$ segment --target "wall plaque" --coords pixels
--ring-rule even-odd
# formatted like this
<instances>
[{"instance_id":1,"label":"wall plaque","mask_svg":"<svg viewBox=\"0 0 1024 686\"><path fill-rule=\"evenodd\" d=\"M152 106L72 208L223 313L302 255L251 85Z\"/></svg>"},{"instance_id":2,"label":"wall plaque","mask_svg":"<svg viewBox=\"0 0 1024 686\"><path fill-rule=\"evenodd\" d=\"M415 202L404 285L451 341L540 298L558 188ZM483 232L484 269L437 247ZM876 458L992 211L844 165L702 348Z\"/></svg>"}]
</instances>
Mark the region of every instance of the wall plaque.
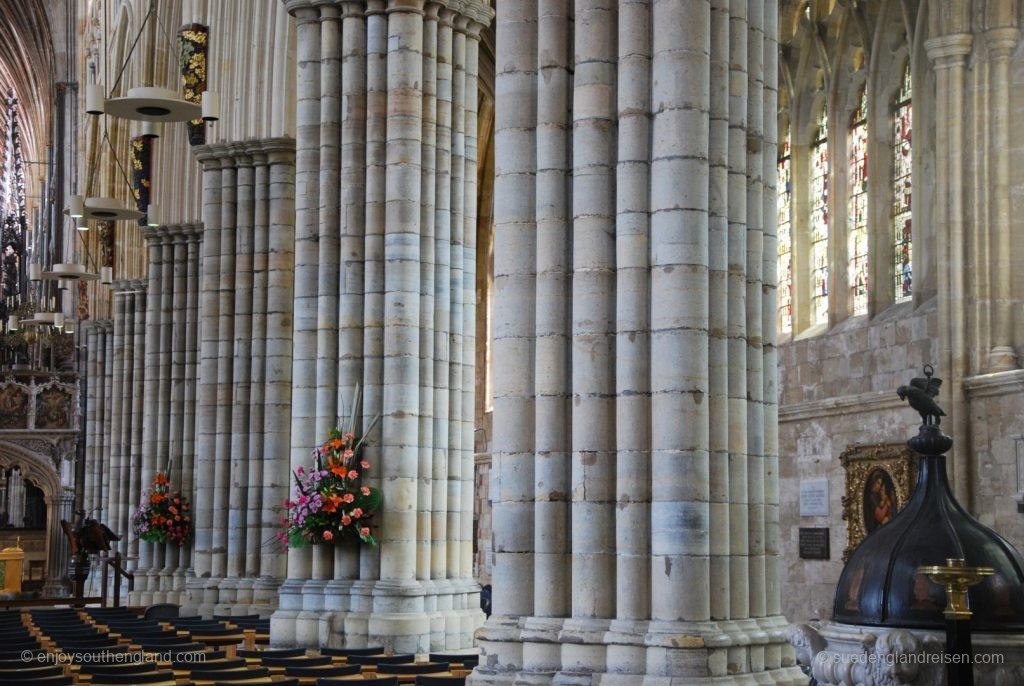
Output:
<instances>
[{"instance_id":1,"label":"wall plaque","mask_svg":"<svg viewBox=\"0 0 1024 686\"><path fill-rule=\"evenodd\" d=\"M828 491L828 480L824 478L816 479L800 479L800 516L806 517L815 516L829 516Z\"/></svg>"},{"instance_id":2,"label":"wall plaque","mask_svg":"<svg viewBox=\"0 0 1024 686\"><path fill-rule=\"evenodd\" d=\"M816 528L802 527L799 530L799 556L801 559L816 560L830 560L830 542L829 529L825 527Z\"/></svg>"}]
</instances>

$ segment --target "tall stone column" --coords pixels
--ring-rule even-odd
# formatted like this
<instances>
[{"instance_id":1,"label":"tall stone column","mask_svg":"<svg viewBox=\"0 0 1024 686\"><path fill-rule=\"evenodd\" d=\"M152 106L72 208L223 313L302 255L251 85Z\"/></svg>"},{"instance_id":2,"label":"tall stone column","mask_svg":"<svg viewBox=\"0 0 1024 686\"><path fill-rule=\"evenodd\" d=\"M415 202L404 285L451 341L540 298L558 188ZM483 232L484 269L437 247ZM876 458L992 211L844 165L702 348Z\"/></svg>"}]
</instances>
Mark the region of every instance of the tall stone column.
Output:
<instances>
[{"instance_id":1,"label":"tall stone column","mask_svg":"<svg viewBox=\"0 0 1024 686\"><path fill-rule=\"evenodd\" d=\"M168 437L166 452L169 475L173 488L182 492L187 498L191 496L184 483L186 452L185 418L187 323L188 314L187 305L188 274L190 265L188 255L188 241L194 227L187 225L173 227L170 235L173 252L172 262L167 277L170 281L171 298L168 336L169 340ZM166 548L163 567L159 570L159 586L154 591L154 602L179 602L184 570L181 566L183 548L172 544Z\"/></svg>"},{"instance_id":2,"label":"tall stone column","mask_svg":"<svg viewBox=\"0 0 1024 686\"><path fill-rule=\"evenodd\" d=\"M296 21L297 61L297 86L294 259L293 328L290 445L290 469L309 463L309 452L320 438L315 436L316 410L317 304L316 299L319 275L317 265L319 153L320 28L318 8L309 2L292 2L285 3ZM319 643L318 617L306 615L299 619L303 609L303 585L311 573L312 555L309 549L289 549L287 561L287 579L281 587L279 608L272 617L271 632L280 643L313 645Z\"/></svg>"},{"instance_id":3,"label":"tall stone column","mask_svg":"<svg viewBox=\"0 0 1024 686\"><path fill-rule=\"evenodd\" d=\"M47 567L46 579L42 591L44 597L67 597L71 588L69 577L69 544L60 524L60 520L73 521L74 495L72 489L61 489L61 492L47 502L47 508L50 513L48 522Z\"/></svg>"},{"instance_id":4,"label":"tall stone column","mask_svg":"<svg viewBox=\"0 0 1024 686\"><path fill-rule=\"evenodd\" d=\"M465 335L466 321L472 322L473 246L464 228L475 221L475 208L465 200L473 191L474 138L476 89L476 41L491 12L482 4L393 0L314 2L291 0L286 4L298 23L298 110L296 180L301 190L296 209L296 273L291 452L292 467L309 464L309 453L347 404L357 383L363 392L363 423L379 413L384 417L365 450L373 466L367 482L384 490L383 507L373 520L380 546L344 546L332 551L289 551L288 578L281 591L281 609L273 615L275 642L300 644L381 642L400 651L467 647L479 619L477 587L469 575L471 519L461 513L470 501L471 402L472 338Z\"/></svg>"},{"instance_id":5,"label":"tall stone column","mask_svg":"<svg viewBox=\"0 0 1024 686\"><path fill-rule=\"evenodd\" d=\"M184 416L185 424L199 422L194 474L197 496L195 560L183 604L187 612L227 614L269 613L277 607L277 589L284 576L283 555L272 535L279 529L289 485L287 448L290 423L292 306L293 296L294 143L286 138L206 145L195 150L204 167L204 232L203 281L198 284L198 251L190 246L189 284L184 337L191 342L195 330L194 303L200 293L203 299L202 354L199 381L200 404L198 416ZM192 342L186 344L184 378L194 378L194 357L188 355ZM208 415L206 402L213 409L214 421ZM194 393L186 383L185 394Z\"/></svg>"},{"instance_id":6,"label":"tall stone column","mask_svg":"<svg viewBox=\"0 0 1024 686\"><path fill-rule=\"evenodd\" d=\"M478 636L484 654L470 684L634 684L639 680L795 683L801 676L785 643L774 581L777 498L775 470L773 337L762 330L774 324L773 277L763 272L774 256L772 205L764 178L775 158L774 95L775 4L698 1L585 0L569 9L558 3L499 3L496 106L494 470L494 613ZM550 490L568 462L570 528ZM563 406L571 398L568 434L560 442L549 416ZM572 132L564 125L567 98L572 97ZM572 224L560 189L571 187ZM560 376L569 346L572 377ZM569 573L557 562L562 551L570 552ZM559 153L572 145L571 172Z\"/></svg>"},{"instance_id":7,"label":"tall stone column","mask_svg":"<svg viewBox=\"0 0 1024 686\"><path fill-rule=\"evenodd\" d=\"M148 296L145 317L145 378L150 381L142 388L143 404L142 460L139 489L147 487L151 483L158 468L161 438L167 438L160 433L162 402L161 382L165 371L161 354L163 305L162 299L163 283L162 272L165 265L163 248L164 232L159 228L143 227L141 231L147 244L148 260ZM144 605L152 602L152 589L150 584L156 544L140 540L139 545L140 552L133 595L129 598L131 603ZM133 499L140 496L133 493Z\"/></svg>"},{"instance_id":8,"label":"tall stone column","mask_svg":"<svg viewBox=\"0 0 1024 686\"><path fill-rule=\"evenodd\" d=\"M935 261L939 267L938 318L940 330L940 361L943 367L950 370L949 380L942 392L950 399L943 403L953 427L950 433L954 436L952 468L953 486L958 500L968 506L971 501L969 451L964 442L967 431L968 410L962 382L970 368L966 343L966 309L964 275L967 269L965 234L964 137L965 133L964 96L966 72L966 58L970 54L973 38L970 33L953 31L966 30L967 26L935 27L925 44L936 73L936 140L948 141L948 145L938 145L936 149L936 198L942 199L935 209L936 242L939 246Z\"/></svg>"},{"instance_id":9,"label":"tall stone column","mask_svg":"<svg viewBox=\"0 0 1024 686\"><path fill-rule=\"evenodd\" d=\"M254 168L252 156L241 143L231 148L237 165L236 178L236 205L224 209L235 214L235 230L233 276L233 353L230 450L226 460L231 467L227 478L228 496L226 577L219 590L217 614L230 613L233 607L251 604L253 579L247 577L245 567L248 537L259 535L257 531L250 531L247 503L237 501L240 495L248 492L249 466L255 454L250 439L250 416L252 408L252 380L253 348L257 344L252 329L255 275L254 271L255 203Z\"/></svg>"},{"instance_id":10,"label":"tall stone column","mask_svg":"<svg viewBox=\"0 0 1024 686\"><path fill-rule=\"evenodd\" d=\"M989 17L996 24L984 34L989 45L990 73L989 93L990 101L990 125L991 155L994 171L989 203L993 210L993 224L987 229L994 235L990 238L992 261L990 271L993 281L992 334L992 348L988 355L986 371L995 372L1013 370L1018 366L1013 344L1013 309L1015 301L1012 294L1011 239L1012 230L1010 212L1010 99L1011 87L1010 72L1014 51L1020 38L1020 31L1014 24L1017 18L1009 17L1004 26L996 17ZM1004 4L1000 9L1006 14L1008 6Z\"/></svg>"},{"instance_id":11,"label":"tall stone column","mask_svg":"<svg viewBox=\"0 0 1024 686\"><path fill-rule=\"evenodd\" d=\"M111 401L110 444L108 462L108 476L109 480L105 505L107 516L105 523L114 531L121 536L120 551L125 554L128 530L122 526L120 515L121 491L120 479L122 452L122 429L123 399L122 394L124 370L125 338L125 292L117 283L113 290L113 315L111 341L111 370L110 395Z\"/></svg>"},{"instance_id":12,"label":"tall stone column","mask_svg":"<svg viewBox=\"0 0 1024 686\"><path fill-rule=\"evenodd\" d=\"M143 465L143 446L145 375L146 325L148 296L146 282L140 278L134 282L135 290L133 294L134 330L132 353L133 380L130 388L132 412L130 443L130 456L127 475L129 498L126 509L130 513L138 507L145 483L142 479ZM133 561L132 570L140 569L140 540L136 535L129 539L129 557Z\"/></svg>"},{"instance_id":13,"label":"tall stone column","mask_svg":"<svg viewBox=\"0 0 1024 686\"><path fill-rule=\"evenodd\" d=\"M212 572L213 504L214 464L216 453L216 418L218 350L217 343L219 300L218 296L221 246L220 231L221 172L220 161L212 150L205 150L196 155L203 169L203 231L199 307L196 311L201 313L201 323L197 321L199 336L197 370L197 385L196 442L194 466L194 538L191 568L186 583L188 595L184 607L190 612L202 611L211 612L214 602L215 587L209 594L206 587Z\"/></svg>"}]
</instances>

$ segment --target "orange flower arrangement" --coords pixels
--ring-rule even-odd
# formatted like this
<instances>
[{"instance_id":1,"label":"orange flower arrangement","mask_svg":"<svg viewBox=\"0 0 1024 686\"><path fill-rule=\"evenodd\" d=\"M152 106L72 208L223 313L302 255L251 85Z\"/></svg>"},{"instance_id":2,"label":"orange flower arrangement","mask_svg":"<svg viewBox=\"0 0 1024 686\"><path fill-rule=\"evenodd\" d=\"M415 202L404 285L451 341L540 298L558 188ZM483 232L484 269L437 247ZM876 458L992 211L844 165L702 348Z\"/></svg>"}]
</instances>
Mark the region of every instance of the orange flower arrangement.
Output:
<instances>
[{"instance_id":1,"label":"orange flower arrangement","mask_svg":"<svg viewBox=\"0 0 1024 686\"><path fill-rule=\"evenodd\" d=\"M352 413L344 430L337 428L331 431L327 441L314 451L312 469L308 470L301 466L295 470L293 494L285 503L288 513L284 520L285 530L278 534L278 539L287 547L302 547L309 544L330 543L354 537L368 544L376 544L367 524L371 516L381 505L381 492L377 489L360 483L370 466L369 462L357 456L363 443L380 418L373 419L361 438L355 434L355 423L359 405L359 392L357 388Z\"/></svg>"},{"instance_id":2,"label":"orange flower arrangement","mask_svg":"<svg viewBox=\"0 0 1024 686\"><path fill-rule=\"evenodd\" d=\"M155 475L152 483L143 494L141 506L132 514L133 531L143 540L162 543L173 543L179 546L184 546L190 538L192 528L189 503L182 493L170 490L170 480L166 474L159 472Z\"/></svg>"}]
</instances>

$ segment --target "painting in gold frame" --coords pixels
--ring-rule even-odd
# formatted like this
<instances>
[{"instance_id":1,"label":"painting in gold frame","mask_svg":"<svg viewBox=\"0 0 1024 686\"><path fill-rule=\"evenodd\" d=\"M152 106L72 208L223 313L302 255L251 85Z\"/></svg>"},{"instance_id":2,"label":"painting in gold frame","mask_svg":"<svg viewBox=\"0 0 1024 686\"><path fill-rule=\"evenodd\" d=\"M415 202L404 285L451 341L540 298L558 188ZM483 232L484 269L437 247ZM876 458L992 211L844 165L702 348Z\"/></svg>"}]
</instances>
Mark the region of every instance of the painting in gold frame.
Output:
<instances>
[{"instance_id":1,"label":"painting in gold frame","mask_svg":"<svg viewBox=\"0 0 1024 686\"><path fill-rule=\"evenodd\" d=\"M891 520L906 504L917 481L918 461L916 454L903 443L889 444L855 445L847 448L839 457L845 471L845 494L842 499L843 517L847 525L847 545L843 554L843 561L847 561L852 553L866 537Z\"/></svg>"}]
</instances>

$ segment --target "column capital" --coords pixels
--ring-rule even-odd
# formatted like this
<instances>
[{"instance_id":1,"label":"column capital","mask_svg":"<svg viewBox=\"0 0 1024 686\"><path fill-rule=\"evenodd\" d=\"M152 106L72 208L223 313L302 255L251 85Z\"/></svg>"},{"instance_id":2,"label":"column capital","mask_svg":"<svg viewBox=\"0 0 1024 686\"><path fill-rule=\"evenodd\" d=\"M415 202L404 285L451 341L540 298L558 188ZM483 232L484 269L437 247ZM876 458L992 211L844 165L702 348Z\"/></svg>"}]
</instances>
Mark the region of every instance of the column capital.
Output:
<instances>
[{"instance_id":1,"label":"column capital","mask_svg":"<svg viewBox=\"0 0 1024 686\"><path fill-rule=\"evenodd\" d=\"M388 14L395 13L406 13L423 14L426 0L387 0L387 7L386 11Z\"/></svg>"},{"instance_id":2,"label":"column capital","mask_svg":"<svg viewBox=\"0 0 1024 686\"><path fill-rule=\"evenodd\" d=\"M139 226L139 232L150 247L155 247L158 245L161 234L161 227L146 226Z\"/></svg>"},{"instance_id":3,"label":"column capital","mask_svg":"<svg viewBox=\"0 0 1024 686\"><path fill-rule=\"evenodd\" d=\"M336 20L341 18L343 13L343 9L336 0L314 0L313 4L319 11L319 18L320 22Z\"/></svg>"},{"instance_id":4,"label":"column capital","mask_svg":"<svg viewBox=\"0 0 1024 686\"><path fill-rule=\"evenodd\" d=\"M1004 26L986 30L985 37L993 57L1006 59L1015 48L1020 39L1021 32L1018 28L1010 26Z\"/></svg>"},{"instance_id":5,"label":"column capital","mask_svg":"<svg viewBox=\"0 0 1024 686\"><path fill-rule=\"evenodd\" d=\"M354 16L362 16L366 9L366 4L365 0L340 0L340 5L342 14L342 18L346 18Z\"/></svg>"},{"instance_id":6,"label":"column capital","mask_svg":"<svg viewBox=\"0 0 1024 686\"><path fill-rule=\"evenodd\" d=\"M230 156L230 148L228 144L221 143L203 145L192 148L193 154L201 164L204 171L211 170L215 170L223 166L223 160Z\"/></svg>"},{"instance_id":7,"label":"column capital","mask_svg":"<svg viewBox=\"0 0 1024 686\"><path fill-rule=\"evenodd\" d=\"M291 15L296 18L298 24L302 24L315 22L319 20L319 8L313 0L284 0L287 12Z\"/></svg>"},{"instance_id":8,"label":"column capital","mask_svg":"<svg viewBox=\"0 0 1024 686\"><path fill-rule=\"evenodd\" d=\"M934 64L936 68L948 68L963 62L971 51L973 40L972 34L964 33L959 33L931 38L925 41L926 50L929 58Z\"/></svg>"}]
</instances>

